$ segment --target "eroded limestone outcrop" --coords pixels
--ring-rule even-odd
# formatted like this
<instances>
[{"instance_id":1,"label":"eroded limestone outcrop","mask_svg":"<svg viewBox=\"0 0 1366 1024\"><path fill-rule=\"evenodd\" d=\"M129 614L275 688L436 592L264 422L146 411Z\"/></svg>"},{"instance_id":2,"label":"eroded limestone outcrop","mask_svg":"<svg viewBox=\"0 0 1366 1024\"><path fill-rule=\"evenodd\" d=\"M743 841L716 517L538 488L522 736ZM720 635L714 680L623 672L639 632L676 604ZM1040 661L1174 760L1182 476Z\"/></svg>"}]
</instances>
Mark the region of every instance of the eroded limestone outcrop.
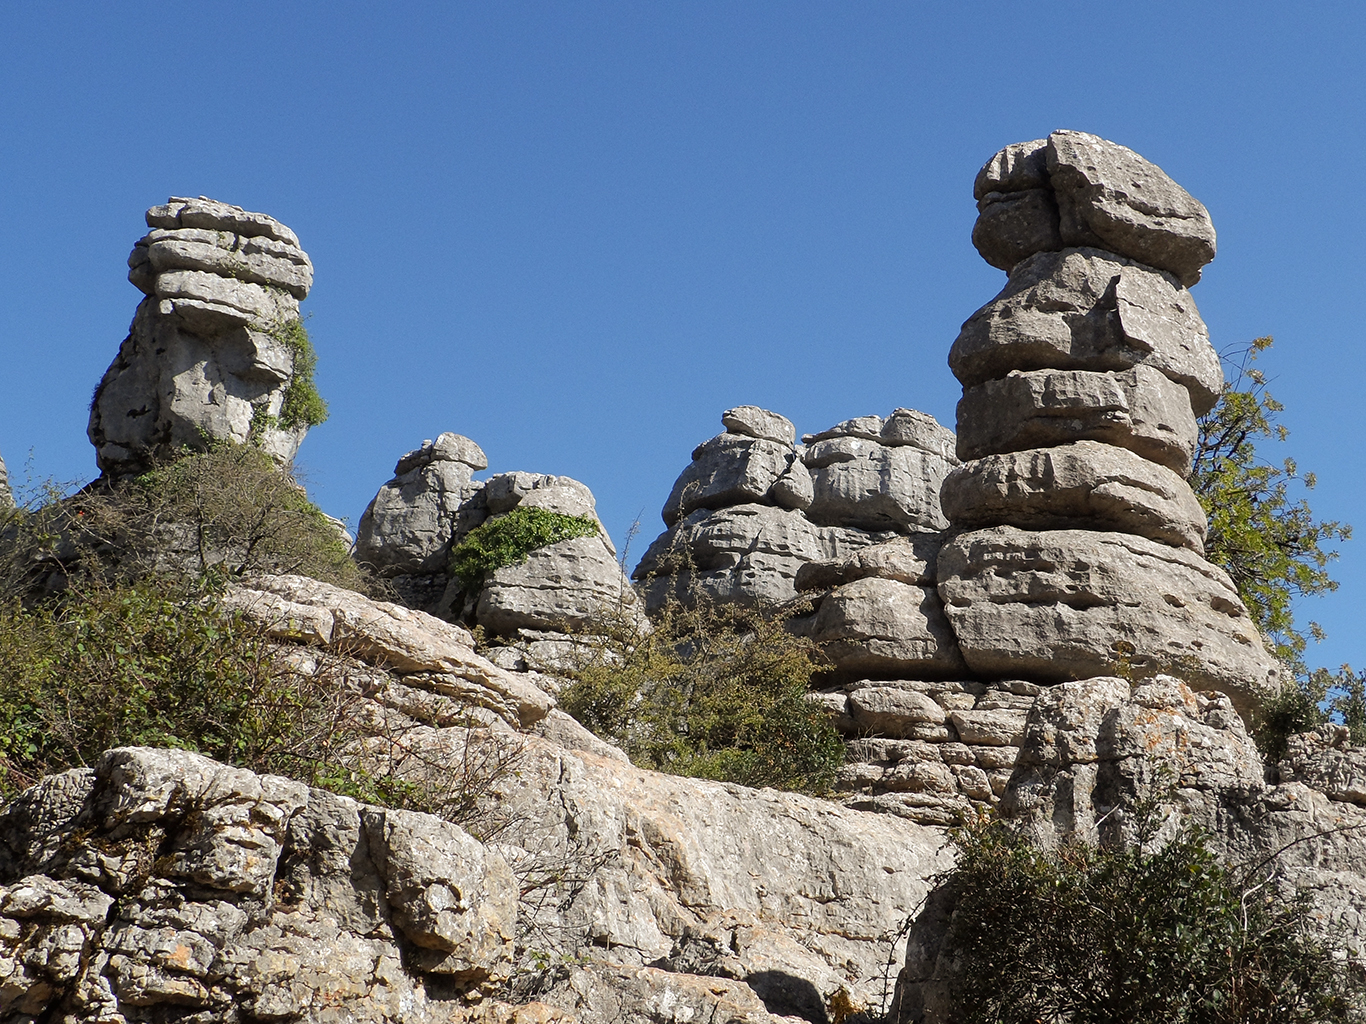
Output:
<instances>
[{"instance_id":1,"label":"eroded limestone outcrop","mask_svg":"<svg viewBox=\"0 0 1366 1024\"><path fill-rule=\"evenodd\" d=\"M520 508L538 508L564 515L596 520L596 503L587 485L568 477L520 472L500 473L476 482L472 474L489 466L483 450L471 439L447 431L398 459L392 480L383 485L360 519L355 550L356 560L389 580L405 604L481 626L499 636L514 637L524 632L580 631L606 616L637 616L640 602L617 561L616 550L601 523L596 534L559 541L532 550L522 562L496 569L476 592L467 593L448 569L452 550L471 530Z\"/></svg>"},{"instance_id":2,"label":"eroded limestone outcrop","mask_svg":"<svg viewBox=\"0 0 1366 1024\"><path fill-rule=\"evenodd\" d=\"M1343 969L1362 972L1366 914L1366 790L1352 781L1366 777L1366 751L1347 746L1344 727L1330 726L1291 739L1289 751L1268 783L1261 758L1228 696L1213 691L1197 692L1175 677L1160 675L1138 683L1111 676L1071 681L1043 689L1028 710L1020 735L1017 761L1000 801L1000 812L1046 845L1064 840L1126 844L1136 842L1134 806L1141 799L1157 798L1164 823L1155 841L1171 835L1183 820L1206 830L1212 850L1286 899L1300 892L1310 901L1309 923L1332 948L1345 950ZM955 960L942 942L955 908L951 887L934 892L911 929L906 962L899 976L891 1019L906 1024L949 1024L953 1019L948 996Z\"/></svg>"},{"instance_id":3,"label":"eroded limestone outcrop","mask_svg":"<svg viewBox=\"0 0 1366 1024\"><path fill-rule=\"evenodd\" d=\"M293 232L274 218L213 200L174 198L147 211L148 234L136 244L129 258L129 280L147 296L139 305L128 336L100 383L92 403L88 432L101 470L112 477L136 473L186 447L198 450L213 440L257 443L284 465L293 458L310 424L290 386L303 387L299 305L312 285L312 264Z\"/></svg>"},{"instance_id":4,"label":"eroded limestone outcrop","mask_svg":"<svg viewBox=\"0 0 1366 1024\"><path fill-rule=\"evenodd\" d=\"M935 581L962 658L978 678L1018 678L1050 683L1124 669L1139 677L1165 672L1228 693L1244 712L1280 684L1280 671L1226 574L1204 560L1205 516L1187 481L1197 436L1196 417L1212 408L1224 384L1218 357L1188 290L1216 250L1208 212L1158 168L1122 146L1083 133L1058 131L1045 140L1009 145L986 163L975 184L979 215L973 238L984 259L1010 274L1002 293L968 319L950 351L950 367L965 388L958 410L958 455L967 460L944 480L942 508L956 530L939 555Z\"/></svg>"},{"instance_id":5,"label":"eroded limestone outcrop","mask_svg":"<svg viewBox=\"0 0 1366 1024\"><path fill-rule=\"evenodd\" d=\"M869 416L848 420L796 443L792 423L774 413L748 405L723 413L724 432L698 446L661 512L668 530L654 541L632 574L645 591L647 607L654 610L670 598L782 604L797 596L797 573L805 564L841 559L867 546L902 536L929 537L946 526L938 494L944 477L956 463L954 435L924 413L900 408L889 417Z\"/></svg>"}]
</instances>

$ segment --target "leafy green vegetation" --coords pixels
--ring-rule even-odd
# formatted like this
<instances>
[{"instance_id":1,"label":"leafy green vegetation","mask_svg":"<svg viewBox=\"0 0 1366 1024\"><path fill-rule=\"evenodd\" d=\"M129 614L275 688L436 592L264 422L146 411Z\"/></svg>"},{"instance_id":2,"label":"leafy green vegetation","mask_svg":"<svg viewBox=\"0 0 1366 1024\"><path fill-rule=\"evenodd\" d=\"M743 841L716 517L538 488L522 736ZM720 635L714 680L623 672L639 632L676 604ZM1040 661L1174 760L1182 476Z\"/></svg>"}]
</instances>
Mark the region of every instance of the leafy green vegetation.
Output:
<instances>
[{"instance_id":1,"label":"leafy green vegetation","mask_svg":"<svg viewBox=\"0 0 1366 1024\"><path fill-rule=\"evenodd\" d=\"M271 335L289 347L294 357L293 372L286 389L278 421L279 425L286 429L294 429L300 426L316 427L328 419L328 406L316 388L315 377L317 355L302 319L296 319L278 326Z\"/></svg>"},{"instance_id":2,"label":"leafy green vegetation","mask_svg":"<svg viewBox=\"0 0 1366 1024\"><path fill-rule=\"evenodd\" d=\"M27 610L15 600L0 607L0 800L47 774L90 763L106 748L130 744L187 748L235 765L312 781L354 735L347 725L348 710L356 699L325 676L298 674L273 657L273 647L260 626L220 610L212 592L166 579L149 579L131 586L93 586Z\"/></svg>"},{"instance_id":3,"label":"leafy green vegetation","mask_svg":"<svg viewBox=\"0 0 1366 1024\"><path fill-rule=\"evenodd\" d=\"M981 817L952 832L961 855L948 878L956 903L944 943L956 970L949 984L955 1019L963 1024L1036 1024L1040 1021L1086 1024L1274 1024L1360 1020L1363 992L1334 961L1331 951L1310 934L1307 903L1277 901L1263 877L1249 878L1220 865L1197 830L1185 826L1165 845L1156 844L1153 813L1140 814L1140 835L1132 845L1106 849L1073 842L1045 850L1003 821Z\"/></svg>"},{"instance_id":4,"label":"leafy green vegetation","mask_svg":"<svg viewBox=\"0 0 1366 1024\"><path fill-rule=\"evenodd\" d=\"M449 573L460 580L468 592L480 589L489 575L503 567L518 564L532 551L550 544L574 538L596 534L600 528L597 520L591 517L571 516L541 508L517 506L505 514L489 520L474 529L452 549L449 561Z\"/></svg>"},{"instance_id":5,"label":"leafy green vegetation","mask_svg":"<svg viewBox=\"0 0 1366 1024\"><path fill-rule=\"evenodd\" d=\"M656 617L650 629L624 621L599 638L585 638L578 663L568 672L573 682L559 694L560 706L596 733L623 747L637 765L675 774L810 792L826 790L844 759L844 747L825 709L806 698L817 664L814 644L787 632L781 620L760 610L699 600L693 608L672 601Z\"/></svg>"},{"instance_id":6,"label":"leafy green vegetation","mask_svg":"<svg viewBox=\"0 0 1366 1024\"><path fill-rule=\"evenodd\" d=\"M1323 545L1350 539L1351 526L1334 521L1317 521L1306 499L1290 497L1290 484L1297 480L1310 490L1316 485L1313 473L1300 474L1294 459L1286 458L1278 464L1264 460L1257 451L1257 443L1268 440L1285 441L1288 431L1275 420L1284 407L1269 394L1266 377L1254 363L1272 345L1271 337L1261 337L1245 349L1216 407L1201 419L1199 439L1190 482L1209 520L1206 556L1228 572L1253 617L1281 660L1301 668L1308 637L1322 636L1318 624L1310 622L1306 633L1295 622L1293 602L1296 597L1316 595L1338 589L1326 568L1337 554Z\"/></svg>"}]
</instances>

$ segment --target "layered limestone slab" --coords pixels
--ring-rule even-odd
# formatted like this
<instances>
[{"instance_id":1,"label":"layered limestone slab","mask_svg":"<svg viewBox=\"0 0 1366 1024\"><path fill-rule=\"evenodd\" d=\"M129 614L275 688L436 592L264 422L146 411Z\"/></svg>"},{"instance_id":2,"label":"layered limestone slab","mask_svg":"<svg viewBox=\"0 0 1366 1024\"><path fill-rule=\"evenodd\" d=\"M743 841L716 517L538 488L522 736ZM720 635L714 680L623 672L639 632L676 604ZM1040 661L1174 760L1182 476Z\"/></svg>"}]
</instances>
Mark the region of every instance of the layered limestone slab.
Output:
<instances>
[{"instance_id":1,"label":"layered limestone slab","mask_svg":"<svg viewBox=\"0 0 1366 1024\"><path fill-rule=\"evenodd\" d=\"M483 509L476 516L470 504L482 485L472 483L472 472L487 466L487 459L476 443L460 435L446 433L401 457L396 464L394 478L382 486L363 514L357 529L355 560L387 575L444 572L453 538L483 521Z\"/></svg>"},{"instance_id":2,"label":"layered limestone slab","mask_svg":"<svg viewBox=\"0 0 1366 1024\"><path fill-rule=\"evenodd\" d=\"M721 508L732 505L765 500L770 488L786 473L795 456L791 445L744 435L727 433L715 437L694 449L692 462L678 478L663 508L662 516L667 526L672 526L685 516L699 508Z\"/></svg>"},{"instance_id":3,"label":"layered limestone slab","mask_svg":"<svg viewBox=\"0 0 1366 1024\"><path fill-rule=\"evenodd\" d=\"M601 536L591 535L558 542L531 551L523 561L497 570L486 582L477 601L476 621L495 634L509 635L521 630L581 631L619 615L633 615L639 599Z\"/></svg>"},{"instance_id":4,"label":"layered limestone slab","mask_svg":"<svg viewBox=\"0 0 1366 1024\"><path fill-rule=\"evenodd\" d=\"M1217 400L1223 385L1222 368L1190 292L1170 276L1095 248L1074 248L1034 255L1017 266L1001 293L967 320L950 350L949 367L967 389L1019 370L1067 370L1122 371L1141 364L1151 366L1188 390L1196 416L1208 411Z\"/></svg>"},{"instance_id":5,"label":"layered limestone slab","mask_svg":"<svg viewBox=\"0 0 1366 1024\"><path fill-rule=\"evenodd\" d=\"M1128 450L1094 441L1078 441L1071 444L988 456L965 464L947 476L940 496L945 512L956 527L971 529L1002 524L1028 529L1069 529L1114 530L1202 552L1206 528L1205 513L1187 483L1175 473Z\"/></svg>"},{"instance_id":6,"label":"layered limestone slab","mask_svg":"<svg viewBox=\"0 0 1366 1024\"><path fill-rule=\"evenodd\" d=\"M1139 679L1162 673L1178 674L1194 686L1226 692L1243 711L1253 707L1267 690L1279 689L1282 670L1263 648L1258 632L1227 575L1191 551L1124 534L1076 530L1033 532L1005 526L958 535L944 544L938 560L938 590L964 659L972 671L989 678L1024 677L1049 682L1113 674L1121 669Z\"/></svg>"},{"instance_id":7,"label":"layered limestone slab","mask_svg":"<svg viewBox=\"0 0 1366 1024\"><path fill-rule=\"evenodd\" d=\"M939 504L939 489L952 464L945 457L910 446L892 447L856 436L838 436L814 443L807 449L804 459L813 483L813 499L805 514L816 524L875 530L896 529L930 531L943 529L948 525Z\"/></svg>"},{"instance_id":8,"label":"layered limestone slab","mask_svg":"<svg viewBox=\"0 0 1366 1024\"><path fill-rule=\"evenodd\" d=\"M891 539L889 533L870 533L850 528L817 526L797 511L755 504L746 504L714 512L698 509L654 541L634 571L633 578L642 582L650 612L656 610L670 596L687 601L696 590L713 599L778 604L796 597L795 578L802 564L839 558L868 545Z\"/></svg>"},{"instance_id":9,"label":"layered limestone slab","mask_svg":"<svg viewBox=\"0 0 1366 1024\"><path fill-rule=\"evenodd\" d=\"M307 296L313 280L312 264L292 231L270 217L202 198L173 200L146 212L150 232L136 243L129 258L129 280L148 297L138 307L129 334L94 394L88 430L101 470L112 475L131 475L185 448L201 450L211 441L255 442L282 464L291 461L308 429L307 423L279 423L295 368L295 353L283 329L299 320L299 302Z\"/></svg>"},{"instance_id":10,"label":"layered limestone slab","mask_svg":"<svg viewBox=\"0 0 1366 1024\"><path fill-rule=\"evenodd\" d=\"M776 442L787 445L795 444L796 435L795 426L791 421L777 413L754 406L740 406L725 411L722 415L722 422L727 432Z\"/></svg>"},{"instance_id":11,"label":"layered limestone slab","mask_svg":"<svg viewBox=\"0 0 1366 1024\"><path fill-rule=\"evenodd\" d=\"M961 675L966 670L935 589L870 576L838 587L822 601L810 635L840 672L849 675L905 675L924 677Z\"/></svg>"},{"instance_id":12,"label":"layered limestone slab","mask_svg":"<svg viewBox=\"0 0 1366 1024\"><path fill-rule=\"evenodd\" d=\"M800 592L838 587L864 578L877 577L914 585L933 585L936 558L943 538L937 533L900 537L860 549L840 559L808 563L800 567L796 576L796 587Z\"/></svg>"},{"instance_id":13,"label":"layered limestone slab","mask_svg":"<svg viewBox=\"0 0 1366 1024\"><path fill-rule=\"evenodd\" d=\"M969 460L992 454L1061 445L1086 439L1126 448L1187 478L1198 438L1198 427L1187 390L1150 366L1140 364L1122 372L1098 372L1078 370L1012 371L1005 376L965 390L957 409L959 458Z\"/></svg>"}]
</instances>

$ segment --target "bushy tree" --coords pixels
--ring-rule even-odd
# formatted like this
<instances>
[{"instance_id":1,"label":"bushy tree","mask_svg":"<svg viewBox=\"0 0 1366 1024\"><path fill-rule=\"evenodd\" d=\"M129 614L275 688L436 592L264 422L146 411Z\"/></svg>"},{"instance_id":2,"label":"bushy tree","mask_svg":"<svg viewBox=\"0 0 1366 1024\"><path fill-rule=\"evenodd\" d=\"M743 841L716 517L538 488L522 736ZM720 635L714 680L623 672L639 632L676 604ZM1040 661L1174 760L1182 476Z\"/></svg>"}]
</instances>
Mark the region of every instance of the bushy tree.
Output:
<instances>
[{"instance_id":1,"label":"bushy tree","mask_svg":"<svg viewBox=\"0 0 1366 1024\"><path fill-rule=\"evenodd\" d=\"M1278 462L1266 459L1258 449L1259 442L1286 440L1288 430L1276 421L1283 408L1267 389L1267 379L1255 362L1273 343L1270 336L1257 339L1226 362L1233 371L1215 408L1200 420L1199 439L1190 482L1209 520L1206 556L1229 573L1248 609L1280 659L1301 670L1308 637L1320 638L1323 632L1315 622L1302 629L1295 620L1294 599L1337 590L1337 585L1326 569L1337 553L1325 545L1349 539L1352 527L1339 522L1316 520L1306 498L1293 498L1290 487L1295 481L1312 490L1316 483L1313 473L1301 474L1294 460L1288 457Z\"/></svg>"},{"instance_id":2,"label":"bushy tree","mask_svg":"<svg viewBox=\"0 0 1366 1024\"><path fill-rule=\"evenodd\" d=\"M1198 830L1187 824L1167 843L1154 843L1155 817L1140 807L1140 835L1134 843L1108 848L1073 841L1045 849L1009 823L984 817L953 831L960 859L948 879L956 898L940 962L955 965L948 984L954 1019L963 1024L1271 1024L1361 1020L1363 992L1311 930L1309 906L1303 900L1287 902L1272 898L1265 880L1221 865Z\"/></svg>"}]
</instances>

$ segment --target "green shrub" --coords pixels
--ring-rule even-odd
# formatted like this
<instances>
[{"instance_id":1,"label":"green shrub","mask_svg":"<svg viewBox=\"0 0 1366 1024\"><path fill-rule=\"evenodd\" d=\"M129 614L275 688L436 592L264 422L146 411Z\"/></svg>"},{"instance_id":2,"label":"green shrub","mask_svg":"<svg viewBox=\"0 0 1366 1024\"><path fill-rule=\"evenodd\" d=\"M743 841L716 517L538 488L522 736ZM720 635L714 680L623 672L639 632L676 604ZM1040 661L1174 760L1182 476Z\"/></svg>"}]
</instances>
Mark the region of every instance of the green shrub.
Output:
<instances>
[{"instance_id":1,"label":"green shrub","mask_svg":"<svg viewBox=\"0 0 1366 1024\"><path fill-rule=\"evenodd\" d=\"M317 357L304 323L299 318L278 326L271 335L291 349L294 359L292 375L286 387L279 417L279 425L287 430L300 426L318 426L329 418L327 404L316 389L315 376Z\"/></svg>"},{"instance_id":2,"label":"green shrub","mask_svg":"<svg viewBox=\"0 0 1366 1024\"><path fill-rule=\"evenodd\" d=\"M275 657L276 649L261 626L220 610L212 594L168 579L150 579L132 586L93 586L28 610L15 601L0 607L0 800L50 773L92 763L104 749L121 745L168 746L196 751L233 765L310 780L354 737L347 724L355 696L324 675L297 673Z\"/></svg>"},{"instance_id":3,"label":"green shrub","mask_svg":"<svg viewBox=\"0 0 1366 1024\"><path fill-rule=\"evenodd\" d=\"M652 628L639 628L628 622L606 627L606 634L581 643L578 661L567 671L571 681L558 696L562 708L590 729L622 747L641 766L674 774L811 792L827 790L844 758L844 747L825 710L806 698L816 666L814 644L787 632L781 620L760 610L700 601L690 608L673 601L656 617Z\"/></svg>"},{"instance_id":4,"label":"green shrub","mask_svg":"<svg viewBox=\"0 0 1366 1024\"><path fill-rule=\"evenodd\" d=\"M201 453L189 452L132 480L109 486L92 487L63 503L64 515L88 551L96 552L100 566L125 582L145 573L174 571L193 577L210 570L227 575L259 573L296 573L360 591L372 589L372 581L356 566L339 531L308 498L304 490L265 453L252 446L222 442Z\"/></svg>"},{"instance_id":5,"label":"green shrub","mask_svg":"<svg viewBox=\"0 0 1366 1024\"><path fill-rule=\"evenodd\" d=\"M1156 850L1150 816L1141 819L1139 842L1122 848L1099 848L1075 842L1045 850L999 819L980 818L951 833L961 853L948 879L957 900L939 962L957 965L949 986L955 1020L965 1024L1036 1024L1041 1021L1075 1024L1244 1024L1357 1020L1362 992L1335 963L1331 951L1310 935L1307 903L1276 901L1268 884L1255 884L1220 865L1197 829L1184 826L1169 843Z\"/></svg>"},{"instance_id":6,"label":"green shrub","mask_svg":"<svg viewBox=\"0 0 1366 1024\"><path fill-rule=\"evenodd\" d=\"M500 568L520 563L530 552L553 543L597 533L600 528L596 518L567 515L540 508L518 506L505 514L489 520L474 529L453 547L449 560L449 573L461 581L467 591L475 591L481 588L488 576Z\"/></svg>"}]
</instances>

